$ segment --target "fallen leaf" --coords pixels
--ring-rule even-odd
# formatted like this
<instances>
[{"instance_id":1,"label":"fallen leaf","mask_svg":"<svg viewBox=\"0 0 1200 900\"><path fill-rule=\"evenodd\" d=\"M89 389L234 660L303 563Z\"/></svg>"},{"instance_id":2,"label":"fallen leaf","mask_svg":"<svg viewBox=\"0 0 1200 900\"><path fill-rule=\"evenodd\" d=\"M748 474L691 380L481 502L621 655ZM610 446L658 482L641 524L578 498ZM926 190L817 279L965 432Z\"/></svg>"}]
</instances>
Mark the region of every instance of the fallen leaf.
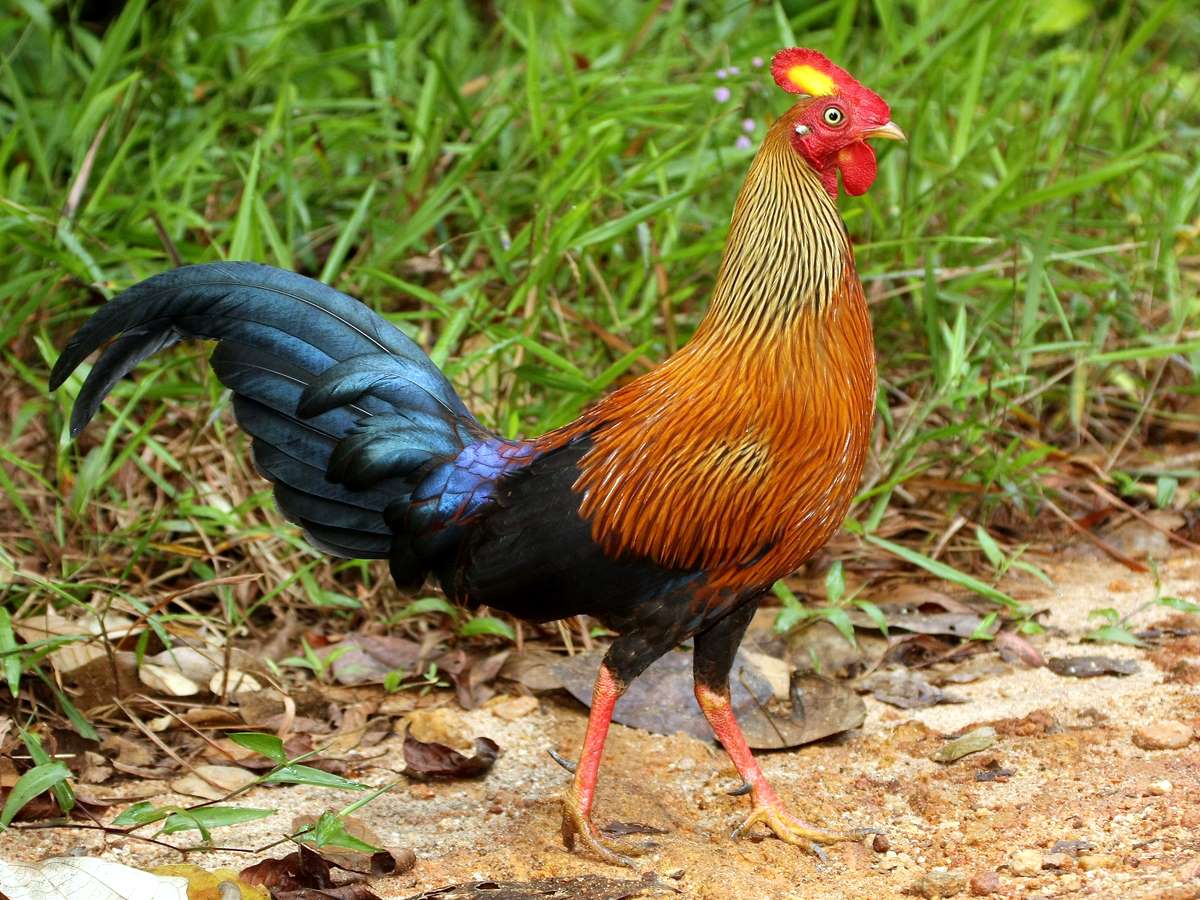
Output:
<instances>
[{"instance_id":1,"label":"fallen leaf","mask_svg":"<svg viewBox=\"0 0 1200 900\"><path fill-rule=\"evenodd\" d=\"M79 781L88 784L100 784L108 780L113 775L113 770L102 755L93 751L85 751L84 758L84 765L79 775Z\"/></svg>"},{"instance_id":2,"label":"fallen leaf","mask_svg":"<svg viewBox=\"0 0 1200 900\"><path fill-rule=\"evenodd\" d=\"M464 709L476 709L495 693L492 684L502 668L511 651L504 650L486 657L476 657L459 647L437 659L438 670L449 675L454 685L458 701Z\"/></svg>"},{"instance_id":3,"label":"fallen leaf","mask_svg":"<svg viewBox=\"0 0 1200 900\"><path fill-rule=\"evenodd\" d=\"M468 757L443 744L421 742L408 733L404 739L403 750L406 766L404 772L408 776L419 780L479 777L489 770L500 752L499 746L489 738L481 737L475 739L475 756Z\"/></svg>"},{"instance_id":4,"label":"fallen leaf","mask_svg":"<svg viewBox=\"0 0 1200 900\"><path fill-rule=\"evenodd\" d=\"M912 709L925 708L944 703L962 703L967 701L931 684L921 673L908 669L893 669L875 672L860 681L861 687L870 692L877 700L902 709Z\"/></svg>"},{"instance_id":5,"label":"fallen leaf","mask_svg":"<svg viewBox=\"0 0 1200 900\"><path fill-rule=\"evenodd\" d=\"M629 823L614 821L602 827L601 831L611 836L621 836L645 834L650 835L660 835L669 833L668 830L641 823Z\"/></svg>"},{"instance_id":6,"label":"fallen leaf","mask_svg":"<svg viewBox=\"0 0 1200 900\"><path fill-rule=\"evenodd\" d=\"M1052 657L1047 662L1047 667L1056 674L1067 677L1088 678L1109 675L1125 676L1135 674L1140 670L1136 661L1100 656L1075 656L1073 657Z\"/></svg>"},{"instance_id":7,"label":"fallen leaf","mask_svg":"<svg viewBox=\"0 0 1200 900\"><path fill-rule=\"evenodd\" d=\"M187 646L180 646L165 650L152 656L146 657L145 662L164 668L172 669L199 684L207 683L211 677L224 666L223 651L217 648L203 650Z\"/></svg>"},{"instance_id":8,"label":"fallen leaf","mask_svg":"<svg viewBox=\"0 0 1200 900\"><path fill-rule=\"evenodd\" d=\"M730 679L732 706L750 746L755 749L786 749L860 727L866 716L864 701L843 684L819 676L795 673L790 678L788 700L777 701L773 685L742 650L735 657ZM714 740L712 732L695 699L691 652L677 649L660 658L632 683L617 704L613 721L657 734L685 733L702 740ZM569 693L586 705L590 705L593 680L604 652L600 650L559 660L557 671Z\"/></svg>"},{"instance_id":9,"label":"fallen leaf","mask_svg":"<svg viewBox=\"0 0 1200 900\"><path fill-rule=\"evenodd\" d=\"M247 786L255 780L254 774L240 767L204 764L194 766L194 771L170 782L171 789L177 793L209 800L219 800L238 790Z\"/></svg>"},{"instance_id":10,"label":"fallen leaf","mask_svg":"<svg viewBox=\"0 0 1200 900\"><path fill-rule=\"evenodd\" d=\"M270 859L244 869L240 874L241 881L254 885L260 885L270 889L273 900L379 900L378 896L362 883L354 883L335 886L332 881L330 863L319 854L304 845L299 850L279 859Z\"/></svg>"},{"instance_id":11,"label":"fallen leaf","mask_svg":"<svg viewBox=\"0 0 1200 900\"><path fill-rule=\"evenodd\" d=\"M209 681L209 691L219 697L247 692L257 692L263 690L263 684L251 674L239 669L230 669L216 672L211 677Z\"/></svg>"},{"instance_id":12,"label":"fallen leaf","mask_svg":"<svg viewBox=\"0 0 1200 900\"><path fill-rule=\"evenodd\" d=\"M953 762L967 755L985 750L995 744L997 736L995 729L985 726L973 730L959 737L949 741L930 756L935 762L948 763Z\"/></svg>"},{"instance_id":13,"label":"fallen leaf","mask_svg":"<svg viewBox=\"0 0 1200 900\"><path fill-rule=\"evenodd\" d=\"M546 900L553 898L576 900L625 900L643 895L647 889L669 890L679 893L678 889L669 886L651 872L638 879L613 879L588 875L582 876L547 878L526 882L479 881L448 886L410 896L404 900Z\"/></svg>"},{"instance_id":14,"label":"fallen leaf","mask_svg":"<svg viewBox=\"0 0 1200 900\"><path fill-rule=\"evenodd\" d=\"M372 846L382 848L374 852L359 851L328 845L319 848L320 855L332 865L347 871L372 877L401 874L410 870L415 865L416 859L413 851L406 848L389 849L383 846L384 842L361 818L351 815L341 817L341 825L349 835ZM291 828L293 833L317 824L320 817L312 815L302 815L293 818Z\"/></svg>"},{"instance_id":15,"label":"fallen leaf","mask_svg":"<svg viewBox=\"0 0 1200 900\"><path fill-rule=\"evenodd\" d=\"M1012 631L1002 631L995 636L993 643L1003 659L1007 661L1019 661L1031 668L1039 668L1047 665L1046 659L1026 638Z\"/></svg>"},{"instance_id":16,"label":"fallen leaf","mask_svg":"<svg viewBox=\"0 0 1200 900\"><path fill-rule=\"evenodd\" d=\"M0 890L10 900L158 900L188 900L186 878L160 876L114 862L90 857L54 857L33 863L0 861Z\"/></svg>"},{"instance_id":17,"label":"fallen leaf","mask_svg":"<svg viewBox=\"0 0 1200 900\"><path fill-rule=\"evenodd\" d=\"M189 900L222 900L231 896L241 900L271 900L269 892L261 886L252 885L240 879L237 873L227 868L207 870L198 865L187 863L179 863L157 866L150 870L154 875L185 878L187 882ZM229 884L234 890L222 886Z\"/></svg>"},{"instance_id":18,"label":"fallen leaf","mask_svg":"<svg viewBox=\"0 0 1200 900\"><path fill-rule=\"evenodd\" d=\"M118 734L113 734L103 740L100 746L102 750L108 752L112 760L112 753L116 755L115 761L130 766L151 766L156 762L157 756L145 743L131 740Z\"/></svg>"},{"instance_id":19,"label":"fallen leaf","mask_svg":"<svg viewBox=\"0 0 1200 900\"><path fill-rule=\"evenodd\" d=\"M200 686L179 671L168 667L147 663L138 668L138 679L145 685L151 689L170 696L183 697L193 696L201 691Z\"/></svg>"},{"instance_id":20,"label":"fallen leaf","mask_svg":"<svg viewBox=\"0 0 1200 900\"><path fill-rule=\"evenodd\" d=\"M382 682L389 673L394 671L415 672L422 668L423 646L416 642L402 637L354 634L342 641L319 652L321 656L338 653L331 666L335 680L340 684L351 685Z\"/></svg>"}]
</instances>

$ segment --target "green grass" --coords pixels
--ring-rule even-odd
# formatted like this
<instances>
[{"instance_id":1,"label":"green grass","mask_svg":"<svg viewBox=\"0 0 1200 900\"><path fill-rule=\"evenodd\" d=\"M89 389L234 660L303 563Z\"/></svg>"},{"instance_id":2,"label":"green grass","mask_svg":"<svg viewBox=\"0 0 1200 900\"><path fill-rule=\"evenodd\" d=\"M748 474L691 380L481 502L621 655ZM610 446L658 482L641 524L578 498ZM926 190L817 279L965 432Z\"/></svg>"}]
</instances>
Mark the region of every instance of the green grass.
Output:
<instances>
[{"instance_id":1,"label":"green grass","mask_svg":"<svg viewBox=\"0 0 1200 900\"><path fill-rule=\"evenodd\" d=\"M886 98L911 142L881 148L879 180L865 197L841 200L880 339L880 419L854 531L833 544L851 571L863 553L893 561L897 540L933 573L988 572L973 523L1015 554L1053 523L1046 502L1079 516L1095 506L1085 473L1143 507L1159 500L1180 509L1197 499L1200 347L1200 158L1200 14L1190 2L829 1L820 3L424 2L133 0L116 19L88 20L82 4L20 0L0 16L0 368L6 386L0 418L0 591L15 620L46 604L91 602L254 636L289 604L348 618L394 614L399 606L381 566L322 560L273 511L199 348L158 357L118 391L78 445L66 443L65 419L79 376L53 398L45 393L48 368L65 338L104 297L179 262L251 258L312 274L372 304L431 351L484 421L509 435L534 434L567 421L616 382L669 355L697 324L716 273L728 216L752 151L735 146L749 118L755 139L789 101L751 61L795 42L821 48ZM216 605L154 607L171 590L256 572L264 578L212 584Z\"/></svg>"}]
</instances>

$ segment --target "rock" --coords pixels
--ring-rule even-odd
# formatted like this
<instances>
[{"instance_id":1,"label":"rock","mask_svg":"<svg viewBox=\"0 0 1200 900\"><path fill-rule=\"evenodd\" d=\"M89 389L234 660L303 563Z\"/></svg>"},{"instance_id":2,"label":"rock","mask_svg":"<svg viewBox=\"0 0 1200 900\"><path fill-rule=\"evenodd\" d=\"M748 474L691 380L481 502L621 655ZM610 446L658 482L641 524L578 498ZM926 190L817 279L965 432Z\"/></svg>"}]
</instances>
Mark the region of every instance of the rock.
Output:
<instances>
[{"instance_id":1,"label":"rock","mask_svg":"<svg viewBox=\"0 0 1200 900\"><path fill-rule=\"evenodd\" d=\"M992 746L996 740L996 730L988 725L975 729L955 739L948 742L932 754L931 758L936 762L949 763L957 760L967 755L984 750Z\"/></svg>"},{"instance_id":2,"label":"rock","mask_svg":"<svg viewBox=\"0 0 1200 900\"><path fill-rule=\"evenodd\" d=\"M1075 861L1074 857L1067 853L1050 853L1045 855L1042 862L1042 868L1047 870L1060 871L1070 869L1075 867Z\"/></svg>"},{"instance_id":3,"label":"rock","mask_svg":"<svg viewBox=\"0 0 1200 900\"><path fill-rule=\"evenodd\" d=\"M1121 863L1120 858L1112 854L1107 854L1100 853L1096 854L1082 854L1077 857L1077 862L1080 868L1086 871L1092 871L1102 869L1110 869L1119 867Z\"/></svg>"},{"instance_id":4,"label":"rock","mask_svg":"<svg viewBox=\"0 0 1200 900\"><path fill-rule=\"evenodd\" d=\"M951 897L964 889L967 879L963 874L956 872L936 869L926 874L914 884L911 890L915 895L933 900L934 898Z\"/></svg>"},{"instance_id":5,"label":"rock","mask_svg":"<svg viewBox=\"0 0 1200 900\"><path fill-rule=\"evenodd\" d=\"M485 708L500 719L511 722L537 711L538 707L538 702L536 698L531 696L521 696L515 697L502 695L487 702Z\"/></svg>"},{"instance_id":6,"label":"rock","mask_svg":"<svg viewBox=\"0 0 1200 900\"><path fill-rule=\"evenodd\" d=\"M1170 794L1173 788L1172 782L1164 779L1151 782L1148 787L1149 794L1156 796L1164 796Z\"/></svg>"},{"instance_id":7,"label":"rock","mask_svg":"<svg viewBox=\"0 0 1200 900\"><path fill-rule=\"evenodd\" d=\"M1024 877L1033 877L1041 874L1043 859L1042 853L1034 849L1023 849L1015 852L1010 856L1009 863L1010 870L1016 875Z\"/></svg>"},{"instance_id":8,"label":"rock","mask_svg":"<svg viewBox=\"0 0 1200 900\"><path fill-rule=\"evenodd\" d=\"M1074 873L1067 873L1061 877L1058 883L1064 893L1072 893L1080 890L1082 886L1082 881L1080 876Z\"/></svg>"},{"instance_id":9,"label":"rock","mask_svg":"<svg viewBox=\"0 0 1200 900\"><path fill-rule=\"evenodd\" d=\"M438 743L457 749L468 749L473 747L474 741L459 713L449 708L413 710L407 721L407 733L419 741L426 743Z\"/></svg>"},{"instance_id":10,"label":"rock","mask_svg":"<svg viewBox=\"0 0 1200 900\"><path fill-rule=\"evenodd\" d=\"M972 896L984 897L996 893L1000 890L1000 881L998 873L994 871L983 871L975 874L971 879L969 885L969 891Z\"/></svg>"},{"instance_id":11,"label":"rock","mask_svg":"<svg viewBox=\"0 0 1200 900\"><path fill-rule=\"evenodd\" d=\"M1175 720L1162 720L1137 728L1134 732L1132 738L1134 744L1141 749L1149 750L1182 749L1190 743L1194 735L1192 728L1185 723Z\"/></svg>"}]
</instances>

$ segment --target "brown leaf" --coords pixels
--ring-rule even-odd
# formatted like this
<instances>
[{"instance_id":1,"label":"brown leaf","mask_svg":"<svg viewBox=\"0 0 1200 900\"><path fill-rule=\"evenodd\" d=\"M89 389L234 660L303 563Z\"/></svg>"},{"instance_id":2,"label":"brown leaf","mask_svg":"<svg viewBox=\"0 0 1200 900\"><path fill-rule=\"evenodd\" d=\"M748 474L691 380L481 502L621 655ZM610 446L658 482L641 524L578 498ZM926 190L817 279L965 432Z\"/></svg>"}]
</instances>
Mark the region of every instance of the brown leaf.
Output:
<instances>
[{"instance_id":1,"label":"brown leaf","mask_svg":"<svg viewBox=\"0 0 1200 900\"><path fill-rule=\"evenodd\" d=\"M405 848L392 849L383 847L383 840L360 818L351 815L343 817L342 824L348 834L370 845L383 848L373 853L328 846L320 847L320 855L333 866L351 872L372 877L399 874L409 871L415 864L416 858L412 850ZM318 815L302 815L292 818L291 831L297 832L318 822Z\"/></svg>"},{"instance_id":2,"label":"brown leaf","mask_svg":"<svg viewBox=\"0 0 1200 900\"><path fill-rule=\"evenodd\" d=\"M209 800L220 800L253 782L256 776L242 767L218 765L201 764L195 766L192 772L172 781L170 785L171 789L177 793Z\"/></svg>"},{"instance_id":3,"label":"brown leaf","mask_svg":"<svg viewBox=\"0 0 1200 900\"><path fill-rule=\"evenodd\" d=\"M570 898L574 900L623 900L644 895L647 889L680 891L666 884L651 872L638 879L612 879L588 875L582 876L547 878L526 882L477 881L444 887L410 896L405 900L544 900L548 898Z\"/></svg>"},{"instance_id":4,"label":"brown leaf","mask_svg":"<svg viewBox=\"0 0 1200 900\"><path fill-rule=\"evenodd\" d=\"M474 656L459 648L445 654L437 660L439 670L449 675L454 684L458 701L466 709L475 709L496 693L492 684L502 668L511 651L504 650L486 657Z\"/></svg>"},{"instance_id":5,"label":"brown leaf","mask_svg":"<svg viewBox=\"0 0 1200 900\"><path fill-rule=\"evenodd\" d=\"M379 896L362 883L351 883L344 885L322 889L302 889L295 891L276 891L272 893L273 900L380 900Z\"/></svg>"},{"instance_id":6,"label":"brown leaf","mask_svg":"<svg viewBox=\"0 0 1200 900\"><path fill-rule=\"evenodd\" d=\"M475 738L475 756L468 757L442 744L422 742L407 734L402 748L406 764L405 774L418 780L480 777L489 770L500 752L499 746L489 738L483 737Z\"/></svg>"},{"instance_id":7,"label":"brown leaf","mask_svg":"<svg viewBox=\"0 0 1200 900\"><path fill-rule=\"evenodd\" d=\"M1019 661L1030 668L1038 668L1046 666L1046 660L1040 652L1025 638L1015 632L1005 630L995 635L994 644L1004 661Z\"/></svg>"},{"instance_id":8,"label":"brown leaf","mask_svg":"<svg viewBox=\"0 0 1200 900\"><path fill-rule=\"evenodd\" d=\"M240 874L241 880L249 884L263 886L276 891L297 891L310 888L322 889L332 886L331 867L321 855L305 846L281 858L269 859L243 869Z\"/></svg>"}]
</instances>

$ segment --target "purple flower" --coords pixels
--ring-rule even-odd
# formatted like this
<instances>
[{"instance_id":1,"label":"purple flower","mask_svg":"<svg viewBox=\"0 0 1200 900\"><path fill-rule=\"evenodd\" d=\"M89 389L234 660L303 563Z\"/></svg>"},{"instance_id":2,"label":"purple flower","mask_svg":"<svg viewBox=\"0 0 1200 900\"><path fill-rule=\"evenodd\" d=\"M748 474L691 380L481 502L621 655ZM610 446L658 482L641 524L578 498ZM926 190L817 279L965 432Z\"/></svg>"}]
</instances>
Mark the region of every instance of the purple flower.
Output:
<instances>
[{"instance_id":1,"label":"purple flower","mask_svg":"<svg viewBox=\"0 0 1200 900\"><path fill-rule=\"evenodd\" d=\"M729 74L735 76L740 74L740 68L736 66L731 66L728 70Z\"/></svg>"},{"instance_id":2,"label":"purple flower","mask_svg":"<svg viewBox=\"0 0 1200 900\"><path fill-rule=\"evenodd\" d=\"M762 68L764 64L763 58L760 56L755 56L752 60L752 66L755 68Z\"/></svg>"},{"instance_id":3,"label":"purple flower","mask_svg":"<svg viewBox=\"0 0 1200 900\"><path fill-rule=\"evenodd\" d=\"M719 79L725 79L728 74L727 70L725 68L721 68L716 71L716 77Z\"/></svg>"},{"instance_id":4,"label":"purple flower","mask_svg":"<svg viewBox=\"0 0 1200 900\"><path fill-rule=\"evenodd\" d=\"M756 128L756 123L754 119L750 118L747 118L742 121L741 126L744 131L750 133L754 132Z\"/></svg>"},{"instance_id":5,"label":"purple flower","mask_svg":"<svg viewBox=\"0 0 1200 900\"><path fill-rule=\"evenodd\" d=\"M745 135L740 135L735 142L735 147L740 150L743 150L752 148L753 144L749 137Z\"/></svg>"},{"instance_id":6,"label":"purple flower","mask_svg":"<svg viewBox=\"0 0 1200 900\"><path fill-rule=\"evenodd\" d=\"M724 86L719 86L713 92L713 97L716 102L721 103L727 102L731 97L731 93L730 89Z\"/></svg>"}]
</instances>

